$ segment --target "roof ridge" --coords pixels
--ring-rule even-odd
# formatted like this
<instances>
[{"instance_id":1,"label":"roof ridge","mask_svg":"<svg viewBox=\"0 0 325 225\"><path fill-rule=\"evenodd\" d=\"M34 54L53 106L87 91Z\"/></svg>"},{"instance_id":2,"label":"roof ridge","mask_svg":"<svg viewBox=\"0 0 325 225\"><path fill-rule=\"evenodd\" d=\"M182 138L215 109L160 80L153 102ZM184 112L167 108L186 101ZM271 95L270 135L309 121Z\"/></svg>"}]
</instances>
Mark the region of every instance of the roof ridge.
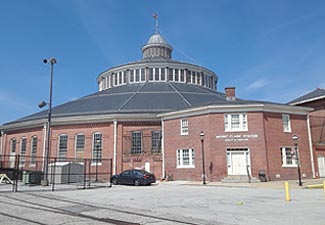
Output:
<instances>
[{"instance_id":1,"label":"roof ridge","mask_svg":"<svg viewBox=\"0 0 325 225\"><path fill-rule=\"evenodd\" d=\"M192 105L178 90L171 84L173 83L167 82L168 85L181 97L188 106L192 106Z\"/></svg>"},{"instance_id":2,"label":"roof ridge","mask_svg":"<svg viewBox=\"0 0 325 225\"><path fill-rule=\"evenodd\" d=\"M124 103L119 107L118 106L117 111L121 111L121 110L126 104L130 102L133 97L144 87L145 83L143 83L132 95L128 97Z\"/></svg>"}]
</instances>

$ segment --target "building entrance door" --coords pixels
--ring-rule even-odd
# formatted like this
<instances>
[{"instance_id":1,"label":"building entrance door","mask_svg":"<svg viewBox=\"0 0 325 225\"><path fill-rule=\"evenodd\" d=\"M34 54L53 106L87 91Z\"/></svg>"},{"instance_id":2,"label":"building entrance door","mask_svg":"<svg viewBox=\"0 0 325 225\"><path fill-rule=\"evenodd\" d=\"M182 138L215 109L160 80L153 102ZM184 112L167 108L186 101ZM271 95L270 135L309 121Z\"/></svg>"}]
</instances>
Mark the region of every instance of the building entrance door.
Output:
<instances>
[{"instance_id":1,"label":"building entrance door","mask_svg":"<svg viewBox=\"0 0 325 225\"><path fill-rule=\"evenodd\" d=\"M227 149L227 159L228 175L247 175L248 171L250 173L249 169L250 163L249 157L249 153L248 149Z\"/></svg>"},{"instance_id":2,"label":"building entrance door","mask_svg":"<svg viewBox=\"0 0 325 225\"><path fill-rule=\"evenodd\" d=\"M325 177L325 158L324 156L320 156L316 159L318 159L318 163L319 177Z\"/></svg>"}]
</instances>

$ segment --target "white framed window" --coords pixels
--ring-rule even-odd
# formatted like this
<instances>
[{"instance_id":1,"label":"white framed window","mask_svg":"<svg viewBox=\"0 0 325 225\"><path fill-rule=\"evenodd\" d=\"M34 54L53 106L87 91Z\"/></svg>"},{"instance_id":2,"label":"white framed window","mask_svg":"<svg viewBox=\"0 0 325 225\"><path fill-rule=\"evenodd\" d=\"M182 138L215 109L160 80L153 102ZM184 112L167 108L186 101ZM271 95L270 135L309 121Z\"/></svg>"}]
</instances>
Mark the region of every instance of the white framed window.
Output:
<instances>
[{"instance_id":1,"label":"white framed window","mask_svg":"<svg viewBox=\"0 0 325 225\"><path fill-rule=\"evenodd\" d=\"M164 81L166 80L166 69L165 68L161 68L161 80Z\"/></svg>"},{"instance_id":2,"label":"white framed window","mask_svg":"<svg viewBox=\"0 0 325 225\"><path fill-rule=\"evenodd\" d=\"M291 126L290 119L290 115L286 114L282 114L282 115L283 131L286 132L291 132Z\"/></svg>"},{"instance_id":3,"label":"white framed window","mask_svg":"<svg viewBox=\"0 0 325 225\"><path fill-rule=\"evenodd\" d=\"M36 164L36 160L37 148L37 144L38 140L37 136L33 136L31 140L31 149L30 162L30 166L35 166Z\"/></svg>"},{"instance_id":4,"label":"white framed window","mask_svg":"<svg viewBox=\"0 0 325 225\"><path fill-rule=\"evenodd\" d=\"M129 78L130 82L130 83L134 83L135 81L135 76L134 71L132 68L129 73L130 75L130 80Z\"/></svg>"},{"instance_id":5,"label":"white framed window","mask_svg":"<svg viewBox=\"0 0 325 225\"><path fill-rule=\"evenodd\" d=\"M12 138L11 141L10 153L13 154L17 153L16 152L16 144L17 142L15 138Z\"/></svg>"},{"instance_id":6,"label":"white framed window","mask_svg":"<svg viewBox=\"0 0 325 225\"><path fill-rule=\"evenodd\" d=\"M131 150L131 154L141 154L142 152L142 132L140 131L133 131L132 133Z\"/></svg>"},{"instance_id":7,"label":"white framed window","mask_svg":"<svg viewBox=\"0 0 325 225\"><path fill-rule=\"evenodd\" d=\"M21 138L20 149L20 155L21 153L20 159L20 163L22 167L25 163L26 159L26 151L27 139L24 137Z\"/></svg>"},{"instance_id":8,"label":"white framed window","mask_svg":"<svg viewBox=\"0 0 325 225\"><path fill-rule=\"evenodd\" d=\"M224 117L225 132L232 131L248 131L247 116L247 114L245 113L235 113L233 114L225 114Z\"/></svg>"},{"instance_id":9,"label":"white framed window","mask_svg":"<svg viewBox=\"0 0 325 225\"><path fill-rule=\"evenodd\" d=\"M140 75L141 80L140 78L141 82L143 82L145 81L145 69L143 68L140 69L141 77Z\"/></svg>"},{"instance_id":10,"label":"white framed window","mask_svg":"<svg viewBox=\"0 0 325 225\"><path fill-rule=\"evenodd\" d=\"M68 145L68 136L66 134L63 134L59 135L59 137L58 142L59 140L58 149L58 161L66 161Z\"/></svg>"},{"instance_id":11,"label":"white framed window","mask_svg":"<svg viewBox=\"0 0 325 225\"><path fill-rule=\"evenodd\" d=\"M154 79L154 69L153 68L149 68L149 72L148 79L149 81L153 81Z\"/></svg>"},{"instance_id":12,"label":"white framed window","mask_svg":"<svg viewBox=\"0 0 325 225\"><path fill-rule=\"evenodd\" d=\"M135 69L135 82L139 82L140 80L140 69Z\"/></svg>"},{"instance_id":13,"label":"white framed window","mask_svg":"<svg viewBox=\"0 0 325 225\"><path fill-rule=\"evenodd\" d=\"M188 120L186 119L181 119L180 121L180 125L181 135L188 135L189 133Z\"/></svg>"},{"instance_id":14,"label":"white framed window","mask_svg":"<svg viewBox=\"0 0 325 225\"><path fill-rule=\"evenodd\" d=\"M102 159L102 134L98 132L99 133L94 133L93 135L92 156L92 165L101 165Z\"/></svg>"},{"instance_id":15,"label":"white framed window","mask_svg":"<svg viewBox=\"0 0 325 225\"><path fill-rule=\"evenodd\" d=\"M281 151L282 167L296 167L297 165L297 158L295 154L294 148L290 147L283 147L280 149Z\"/></svg>"},{"instance_id":16,"label":"white framed window","mask_svg":"<svg viewBox=\"0 0 325 225\"><path fill-rule=\"evenodd\" d=\"M195 166L195 158L194 149L178 149L177 152L177 168L194 168Z\"/></svg>"},{"instance_id":17,"label":"white framed window","mask_svg":"<svg viewBox=\"0 0 325 225\"><path fill-rule=\"evenodd\" d=\"M151 134L151 149L152 153L160 153L161 151L161 146L162 132L160 131L152 131Z\"/></svg>"},{"instance_id":18,"label":"white framed window","mask_svg":"<svg viewBox=\"0 0 325 225\"><path fill-rule=\"evenodd\" d=\"M84 158L84 153L85 139L85 135L82 133L78 133L80 134L76 134L75 139L75 158L80 160Z\"/></svg>"}]
</instances>

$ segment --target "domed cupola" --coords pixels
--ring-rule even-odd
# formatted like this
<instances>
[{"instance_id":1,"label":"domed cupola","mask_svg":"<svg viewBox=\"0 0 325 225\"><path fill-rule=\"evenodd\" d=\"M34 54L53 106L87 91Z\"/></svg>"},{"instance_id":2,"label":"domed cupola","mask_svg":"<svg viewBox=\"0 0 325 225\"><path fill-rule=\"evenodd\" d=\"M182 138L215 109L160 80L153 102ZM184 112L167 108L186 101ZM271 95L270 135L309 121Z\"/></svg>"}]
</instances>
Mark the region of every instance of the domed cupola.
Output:
<instances>
[{"instance_id":1,"label":"domed cupola","mask_svg":"<svg viewBox=\"0 0 325 225\"><path fill-rule=\"evenodd\" d=\"M143 59L171 59L172 50L173 50L172 46L168 44L164 37L157 31L156 32L156 33L151 36L146 44L142 49L143 55Z\"/></svg>"}]
</instances>

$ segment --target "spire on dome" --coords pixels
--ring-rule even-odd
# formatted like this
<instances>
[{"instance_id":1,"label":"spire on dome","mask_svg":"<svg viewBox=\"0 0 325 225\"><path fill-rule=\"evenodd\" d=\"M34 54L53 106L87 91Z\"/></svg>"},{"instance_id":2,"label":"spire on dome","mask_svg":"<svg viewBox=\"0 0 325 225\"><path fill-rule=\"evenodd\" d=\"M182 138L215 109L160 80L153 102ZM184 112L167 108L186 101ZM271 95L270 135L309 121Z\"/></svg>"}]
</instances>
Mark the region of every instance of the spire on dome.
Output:
<instances>
[{"instance_id":1,"label":"spire on dome","mask_svg":"<svg viewBox=\"0 0 325 225\"><path fill-rule=\"evenodd\" d=\"M157 13L153 13L152 15L155 20L155 33L159 33L158 24L158 14Z\"/></svg>"}]
</instances>

